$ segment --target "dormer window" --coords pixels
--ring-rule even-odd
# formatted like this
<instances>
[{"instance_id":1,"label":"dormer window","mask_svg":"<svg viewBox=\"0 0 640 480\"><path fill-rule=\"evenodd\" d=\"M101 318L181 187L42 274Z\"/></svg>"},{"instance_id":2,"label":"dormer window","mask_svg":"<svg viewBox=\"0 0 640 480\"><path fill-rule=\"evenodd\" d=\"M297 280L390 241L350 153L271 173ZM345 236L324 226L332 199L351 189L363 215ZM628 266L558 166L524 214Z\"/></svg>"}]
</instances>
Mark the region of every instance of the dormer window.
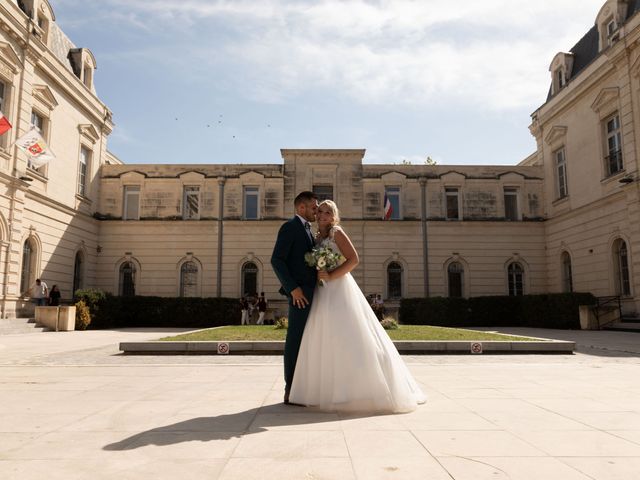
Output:
<instances>
[{"instance_id":1,"label":"dormer window","mask_svg":"<svg viewBox=\"0 0 640 480\"><path fill-rule=\"evenodd\" d=\"M573 67L574 55L570 53L559 52L554 58L549 69L552 74L552 94L554 95L567 85Z\"/></svg>"},{"instance_id":2,"label":"dormer window","mask_svg":"<svg viewBox=\"0 0 640 480\"><path fill-rule=\"evenodd\" d=\"M629 2L626 0L607 0L597 15L596 22L599 34L599 51L615 44L620 38L622 34L621 27L627 17L628 6Z\"/></svg>"},{"instance_id":3,"label":"dormer window","mask_svg":"<svg viewBox=\"0 0 640 480\"><path fill-rule=\"evenodd\" d=\"M77 48L69 50L69 58L73 71L76 76L89 90L93 91L93 76L96 65L95 58L89 49L81 48Z\"/></svg>"}]
</instances>

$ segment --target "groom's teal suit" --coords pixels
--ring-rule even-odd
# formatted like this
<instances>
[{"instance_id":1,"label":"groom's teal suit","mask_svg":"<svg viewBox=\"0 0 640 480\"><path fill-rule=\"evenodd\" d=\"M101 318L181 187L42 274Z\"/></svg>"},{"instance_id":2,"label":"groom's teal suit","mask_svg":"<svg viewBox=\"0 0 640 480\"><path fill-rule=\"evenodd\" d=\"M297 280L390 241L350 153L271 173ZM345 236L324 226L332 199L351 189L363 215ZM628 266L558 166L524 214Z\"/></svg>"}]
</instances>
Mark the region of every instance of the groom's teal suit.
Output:
<instances>
[{"instance_id":1,"label":"groom's teal suit","mask_svg":"<svg viewBox=\"0 0 640 480\"><path fill-rule=\"evenodd\" d=\"M288 328L285 345L284 360L284 366L286 389L290 389L292 382L299 349L310 308L317 279L317 273L315 268L307 266L304 259L305 254L313 249L313 244L300 218L296 216L281 225L271 259L272 266L282 286L279 292L288 297L289 303ZM291 292L297 287L301 287L305 296L310 304L304 308L298 308L292 304Z\"/></svg>"}]
</instances>

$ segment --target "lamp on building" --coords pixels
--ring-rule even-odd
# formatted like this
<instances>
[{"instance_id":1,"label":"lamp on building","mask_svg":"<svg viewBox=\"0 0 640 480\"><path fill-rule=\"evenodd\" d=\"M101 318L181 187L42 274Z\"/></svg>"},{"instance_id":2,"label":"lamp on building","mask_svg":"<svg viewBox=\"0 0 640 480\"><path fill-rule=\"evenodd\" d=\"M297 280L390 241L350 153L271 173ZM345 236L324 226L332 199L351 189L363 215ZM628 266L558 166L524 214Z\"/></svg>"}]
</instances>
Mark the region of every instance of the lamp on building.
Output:
<instances>
[{"instance_id":1,"label":"lamp on building","mask_svg":"<svg viewBox=\"0 0 640 480\"><path fill-rule=\"evenodd\" d=\"M628 184L634 182L636 179L631 176L632 175L628 175L618 180L620 184Z\"/></svg>"}]
</instances>

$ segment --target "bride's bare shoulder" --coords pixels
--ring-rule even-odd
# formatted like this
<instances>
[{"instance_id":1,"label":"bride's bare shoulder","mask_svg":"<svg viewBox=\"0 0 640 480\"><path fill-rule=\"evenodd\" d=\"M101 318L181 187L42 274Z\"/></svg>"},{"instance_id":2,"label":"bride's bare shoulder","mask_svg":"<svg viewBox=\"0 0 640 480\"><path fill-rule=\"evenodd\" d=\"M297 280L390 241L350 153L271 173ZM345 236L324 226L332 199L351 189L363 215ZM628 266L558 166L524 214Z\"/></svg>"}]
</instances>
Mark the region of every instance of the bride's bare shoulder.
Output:
<instances>
[{"instance_id":1,"label":"bride's bare shoulder","mask_svg":"<svg viewBox=\"0 0 640 480\"><path fill-rule=\"evenodd\" d=\"M342 227L338 225L334 225L331 229L330 233L332 238L336 236L346 236L346 233Z\"/></svg>"}]
</instances>

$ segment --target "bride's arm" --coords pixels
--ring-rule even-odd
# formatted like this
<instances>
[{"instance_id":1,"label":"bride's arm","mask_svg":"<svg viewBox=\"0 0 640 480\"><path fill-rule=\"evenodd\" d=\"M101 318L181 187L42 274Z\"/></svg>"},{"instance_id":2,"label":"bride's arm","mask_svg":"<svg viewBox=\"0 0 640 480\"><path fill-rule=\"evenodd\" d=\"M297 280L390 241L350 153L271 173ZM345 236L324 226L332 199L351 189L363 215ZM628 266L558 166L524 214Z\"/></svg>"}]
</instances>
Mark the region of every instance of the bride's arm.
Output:
<instances>
[{"instance_id":1,"label":"bride's arm","mask_svg":"<svg viewBox=\"0 0 640 480\"><path fill-rule=\"evenodd\" d=\"M327 279L332 280L336 279L352 271L359 263L359 257L357 252L349 238L341 228L336 228L334 234L334 241L346 259L344 263L332 271L327 273ZM323 278L320 274L318 278Z\"/></svg>"}]
</instances>

